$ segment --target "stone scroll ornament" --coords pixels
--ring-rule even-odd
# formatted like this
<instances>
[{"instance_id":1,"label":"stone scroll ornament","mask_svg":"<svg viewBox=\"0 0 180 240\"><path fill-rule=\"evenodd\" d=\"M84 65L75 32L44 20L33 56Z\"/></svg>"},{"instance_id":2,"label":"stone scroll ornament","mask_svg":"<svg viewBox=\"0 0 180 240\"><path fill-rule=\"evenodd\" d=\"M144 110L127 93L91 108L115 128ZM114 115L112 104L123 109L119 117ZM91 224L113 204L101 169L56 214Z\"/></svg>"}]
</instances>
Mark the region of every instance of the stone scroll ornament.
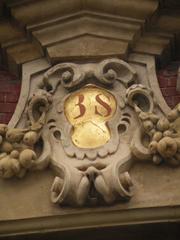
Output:
<instances>
[{"instance_id":1,"label":"stone scroll ornament","mask_svg":"<svg viewBox=\"0 0 180 240\"><path fill-rule=\"evenodd\" d=\"M167 163L176 167L180 164L180 108L180 104L166 116L161 111L153 95L153 91L141 83L135 70L127 63L118 59L109 59L96 63L81 64L63 63L54 66L45 72L38 90L31 97L26 104L25 119L25 127L21 129L16 128L12 129L4 124L0 124L0 174L2 178L22 177L28 172L34 170L42 170L49 166L55 171L55 178L51 190L51 201L63 205L81 206L85 205L110 204L122 200L129 200L132 196L133 183L129 173L130 168L135 161L151 161L155 164Z\"/></svg>"}]
</instances>

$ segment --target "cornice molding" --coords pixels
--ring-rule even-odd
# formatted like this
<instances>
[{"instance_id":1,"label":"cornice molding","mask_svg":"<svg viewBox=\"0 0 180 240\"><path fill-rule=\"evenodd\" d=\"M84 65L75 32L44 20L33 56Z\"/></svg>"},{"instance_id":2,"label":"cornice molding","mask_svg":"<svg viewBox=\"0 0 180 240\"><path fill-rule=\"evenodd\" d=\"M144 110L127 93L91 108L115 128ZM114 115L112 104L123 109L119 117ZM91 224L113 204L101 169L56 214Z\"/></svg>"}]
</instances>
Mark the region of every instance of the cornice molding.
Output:
<instances>
[{"instance_id":1,"label":"cornice molding","mask_svg":"<svg viewBox=\"0 0 180 240\"><path fill-rule=\"evenodd\" d=\"M171 60L175 53L174 48L177 35L180 31L179 16L172 14L168 15L168 10L165 16L161 9L162 5L157 1L138 0L133 2L132 8L132 1L116 1L110 2L106 0L96 1L82 1L78 0L74 1L61 1L57 0L49 1L19 0L17 1L4 1L4 7L9 13L4 20L0 22L0 42L2 53L2 62L8 65L9 70L20 76L22 64L45 56L54 63L68 59L68 54L67 49L71 48L73 51L69 54L69 58L79 59L88 58L97 58L101 51L101 58L110 56L119 57L126 59L128 54L132 52L151 55L155 56L158 64L162 65ZM87 46L86 41L91 41L97 48L85 51L78 55L72 46L76 45L80 48ZM93 39L85 40L83 35L94 35ZM100 46L104 45L106 41L108 46L105 45L104 50ZM176 32L176 38L173 36ZM107 47L114 46L114 48Z\"/></svg>"},{"instance_id":2,"label":"cornice molding","mask_svg":"<svg viewBox=\"0 0 180 240\"><path fill-rule=\"evenodd\" d=\"M87 210L82 212L78 212L71 214L66 214L49 217L26 219L19 219L8 221L0 221L0 239L8 236L10 237L14 236L29 235L37 233L60 232L66 231L77 230L108 227L123 226L127 225L130 227L137 224L139 225L142 224L158 223L179 222L180 220L180 207L178 206L169 207L168 205L163 207L146 208L140 209L126 210L110 209L106 211L102 210L95 210L97 211Z\"/></svg>"}]
</instances>

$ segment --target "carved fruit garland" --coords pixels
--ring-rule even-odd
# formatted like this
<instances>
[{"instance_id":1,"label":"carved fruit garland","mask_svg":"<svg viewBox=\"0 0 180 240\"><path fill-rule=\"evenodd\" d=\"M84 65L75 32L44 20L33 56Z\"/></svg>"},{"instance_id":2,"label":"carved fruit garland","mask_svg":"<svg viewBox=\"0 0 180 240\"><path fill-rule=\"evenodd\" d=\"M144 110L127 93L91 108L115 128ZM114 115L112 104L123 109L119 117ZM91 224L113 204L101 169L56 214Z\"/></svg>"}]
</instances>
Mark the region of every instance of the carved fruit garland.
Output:
<instances>
[{"instance_id":1,"label":"carved fruit garland","mask_svg":"<svg viewBox=\"0 0 180 240\"><path fill-rule=\"evenodd\" d=\"M52 67L43 74L42 82L27 103L25 127L21 129L15 128L11 129L6 124L0 124L0 174L1 178L23 177L27 171L44 169L50 164L56 175L51 190L51 201L63 205L69 205L82 206L86 204L94 205L103 202L110 204L120 200L129 200L132 195L132 180L128 171L135 160L152 161L156 164L164 162L176 166L180 164L180 104L166 116L161 112L151 89L141 83L135 70L127 63L118 59L108 59L98 63L81 64L67 63L62 63ZM146 143L142 142L145 136L148 136ZM40 144L42 148L40 152L36 149Z\"/></svg>"},{"instance_id":2,"label":"carved fruit garland","mask_svg":"<svg viewBox=\"0 0 180 240\"><path fill-rule=\"evenodd\" d=\"M20 177L20 178L24 176L27 171L36 167L37 157L34 147L38 141L41 135L41 130L44 124L46 112L48 111L49 106L51 102L50 95L44 91L40 91L32 96L29 102L28 109L28 115L30 123L30 126L24 129L14 129L8 128L7 124L0 124L0 152L1 150L0 157L0 176L3 178L10 178L14 176ZM36 120L33 115L37 111L41 116ZM32 111L32 105L34 109Z\"/></svg>"},{"instance_id":3,"label":"carved fruit garland","mask_svg":"<svg viewBox=\"0 0 180 240\"><path fill-rule=\"evenodd\" d=\"M163 162L167 162L168 164L176 166L180 164L180 134L179 130L180 122L180 103L174 109L170 111L167 117L160 117L156 114L151 111L146 112L141 110L136 101L131 101L137 92L148 96L147 92L150 91L141 85L134 85L128 89L127 94L127 98L128 102L134 109L138 117L141 122L144 132L150 137L149 150L152 156L152 161L157 165Z\"/></svg>"}]
</instances>

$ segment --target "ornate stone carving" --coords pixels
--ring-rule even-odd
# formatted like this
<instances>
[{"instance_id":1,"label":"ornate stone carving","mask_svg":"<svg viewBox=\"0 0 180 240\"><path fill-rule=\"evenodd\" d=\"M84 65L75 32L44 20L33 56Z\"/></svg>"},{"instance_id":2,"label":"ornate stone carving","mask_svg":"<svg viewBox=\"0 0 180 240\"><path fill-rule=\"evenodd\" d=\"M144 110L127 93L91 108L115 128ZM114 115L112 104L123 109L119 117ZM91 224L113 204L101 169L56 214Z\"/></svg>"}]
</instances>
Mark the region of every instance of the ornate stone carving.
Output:
<instances>
[{"instance_id":1,"label":"ornate stone carving","mask_svg":"<svg viewBox=\"0 0 180 240\"><path fill-rule=\"evenodd\" d=\"M49 107L51 100L50 95L46 92L40 89L39 92L35 93L29 101L28 106L27 114L29 121L29 126L23 129L12 128L8 128L8 126L4 124L0 124L0 143L1 141L0 150L1 152L0 157L1 161L0 162L0 176L4 178L10 178L14 176L21 177L25 175L26 171L31 169L35 167L39 162L37 154L35 148L35 144L40 140L42 128L45 122L45 117Z\"/></svg>"},{"instance_id":2,"label":"ornate stone carving","mask_svg":"<svg viewBox=\"0 0 180 240\"><path fill-rule=\"evenodd\" d=\"M148 146L152 159L155 164L159 164L164 161L172 165L180 165L180 143L179 145L180 137L179 129L180 113L180 104L166 116L161 117L154 113L153 98L152 92L145 88L141 85L134 85L127 90L127 98L128 102L134 109L142 125L142 135L146 133L149 137L149 142ZM132 152L134 149L132 146ZM136 149L134 152L136 153Z\"/></svg>"},{"instance_id":3,"label":"ornate stone carving","mask_svg":"<svg viewBox=\"0 0 180 240\"><path fill-rule=\"evenodd\" d=\"M23 177L27 171L44 169L49 166L53 168L56 175L51 190L51 200L62 205L68 205L81 206L87 204L111 203L121 200L129 200L132 195L132 188L133 184L129 172L132 163L138 160L153 161L156 165L165 162L175 166L180 164L180 104L166 116L161 110L153 94L153 89L149 89L147 85L143 85L135 69L130 64L118 59L109 59L98 63L79 64L69 63L62 63L49 68L42 76L26 105L21 123L21 128L11 128L5 125L0 124L0 176L4 178L10 178L14 176Z\"/></svg>"}]
</instances>

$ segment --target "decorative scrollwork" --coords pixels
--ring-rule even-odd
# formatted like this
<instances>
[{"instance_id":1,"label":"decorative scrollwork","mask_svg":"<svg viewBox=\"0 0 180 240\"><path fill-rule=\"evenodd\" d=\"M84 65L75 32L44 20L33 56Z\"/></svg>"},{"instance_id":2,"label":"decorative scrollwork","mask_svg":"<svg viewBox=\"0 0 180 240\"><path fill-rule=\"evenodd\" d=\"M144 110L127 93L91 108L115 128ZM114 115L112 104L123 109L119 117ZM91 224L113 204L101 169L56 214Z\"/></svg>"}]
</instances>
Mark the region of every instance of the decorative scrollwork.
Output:
<instances>
[{"instance_id":1,"label":"decorative scrollwork","mask_svg":"<svg viewBox=\"0 0 180 240\"><path fill-rule=\"evenodd\" d=\"M128 89L126 95L129 105L133 107L138 117L141 122L144 132L150 137L148 149L150 154L152 155L152 160L155 164L159 164L164 161L170 164L175 166L180 164L180 133L175 124L179 124L180 116L180 104L177 105L176 108L169 112L168 116L166 118L165 116L161 117L154 113L153 110L154 110L152 94L147 94L148 90L140 85L134 85ZM146 102L145 100L146 97Z\"/></svg>"},{"instance_id":2,"label":"decorative scrollwork","mask_svg":"<svg viewBox=\"0 0 180 240\"><path fill-rule=\"evenodd\" d=\"M105 84L109 85L113 84L116 80L122 82L125 86L126 88L136 83L136 71L127 63L121 60L117 59L112 59L110 60L105 60L100 63L100 67L97 69L96 74L97 79L99 79L99 81Z\"/></svg>"},{"instance_id":3,"label":"decorative scrollwork","mask_svg":"<svg viewBox=\"0 0 180 240\"><path fill-rule=\"evenodd\" d=\"M4 178L10 178L14 176L21 177L25 175L26 171L35 167L37 159L37 155L34 148L40 137L40 132L44 125L46 113L51 102L51 98L50 95L43 91L40 91L33 95L29 102L28 107L28 115L30 122L30 127L23 129L14 129L8 128L8 126L4 124L0 124L0 152L1 150L0 159L0 176Z\"/></svg>"},{"instance_id":4,"label":"decorative scrollwork","mask_svg":"<svg viewBox=\"0 0 180 240\"><path fill-rule=\"evenodd\" d=\"M47 90L53 93L56 89L59 83L60 84L61 83L66 89L72 88L75 86L77 86L84 80L85 74L84 72L80 71L78 65L70 63L63 63L55 66L50 69L44 74L43 81L45 86Z\"/></svg>"},{"instance_id":5,"label":"decorative scrollwork","mask_svg":"<svg viewBox=\"0 0 180 240\"><path fill-rule=\"evenodd\" d=\"M87 167L87 169L83 171L69 166L67 167L58 164L54 167L59 176L55 178L51 190L51 198L52 202L57 203L64 205L68 204L76 206L81 206L87 204L97 204L98 200L102 200L108 204L111 204L119 199L129 200L132 195L131 188L133 184L130 176L128 172L124 172L122 167L126 162L127 159L124 159L122 163L118 162L111 164L107 167L100 169L94 166Z\"/></svg>"},{"instance_id":6,"label":"decorative scrollwork","mask_svg":"<svg viewBox=\"0 0 180 240\"><path fill-rule=\"evenodd\" d=\"M84 69L84 65L80 65L71 63L65 63L59 64L53 67L46 72L43 77L43 82L45 86L46 90L52 93L55 92L59 84L62 84L63 87L69 89L74 89L72 88L77 87L82 83L86 84L87 82L94 83L95 78L100 84L111 85L116 81L121 81L126 88L135 83L136 83L136 71L127 63L121 60L117 59L110 59L102 61L99 65L93 65L93 69L91 64L87 64Z\"/></svg>"},{"instance_id":7,"label":"decorative scrollwork","mask_svg":"<svg viewBox=\"0 0 180 240\"><path fill-rule=\"evenodd\" d=\"M113 203L120 200L129 200L132 196L133 181L130 176L129 171L131 164L137 160L146 161L152 161L156 164L163 162L176 166L180 164L180 104L166 116L160 111L152 90L142 84L132 66L124 61L117 59L108 59L97 63L80 64L68 63L62 63L52 67L43 74L42 84L37 84L38 88L26 104L26 121L23 128L10 128L4 124L0 124L0 174L1 178L23 177L27 171L44 169L50 164L56 175L51 190L51 201L63 205L82 206L86 204Z\"/></svg>"}]
</instances>

